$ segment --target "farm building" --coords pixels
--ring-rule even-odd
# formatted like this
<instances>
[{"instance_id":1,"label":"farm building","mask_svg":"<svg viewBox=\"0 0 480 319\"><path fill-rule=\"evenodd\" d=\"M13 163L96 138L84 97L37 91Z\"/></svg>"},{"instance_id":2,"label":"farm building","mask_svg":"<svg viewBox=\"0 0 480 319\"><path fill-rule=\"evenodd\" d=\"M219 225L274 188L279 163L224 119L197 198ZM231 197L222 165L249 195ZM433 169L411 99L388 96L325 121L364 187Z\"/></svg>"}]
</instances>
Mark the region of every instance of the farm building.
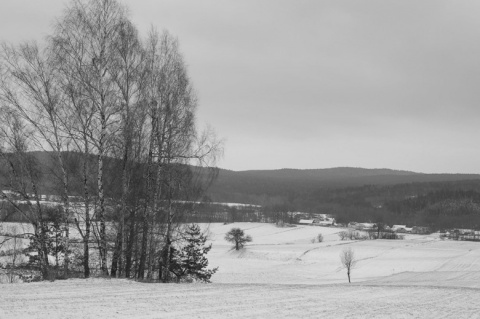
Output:
<instances>
[{"instance_id":1,"label":"farm building","mask_svg":"<svg viewBox=\"0 0 480 319\"><path fill-rule=\"evenodd\" d=\"M315 220L300 219L298 223L301 224L308 225L312 225L314 221Z\"/></svg>"},{"instance_id":2,"label":"farm building","mask_svg":"<svg viewBox=\"0 0 480 319\"><path fill-rule=\"evenodd\" d=\"M377 227L376 226L376 225L372 223L358 223L355 225L355 229L358 230L371 230Z\"/></svg>"}]
</instances>

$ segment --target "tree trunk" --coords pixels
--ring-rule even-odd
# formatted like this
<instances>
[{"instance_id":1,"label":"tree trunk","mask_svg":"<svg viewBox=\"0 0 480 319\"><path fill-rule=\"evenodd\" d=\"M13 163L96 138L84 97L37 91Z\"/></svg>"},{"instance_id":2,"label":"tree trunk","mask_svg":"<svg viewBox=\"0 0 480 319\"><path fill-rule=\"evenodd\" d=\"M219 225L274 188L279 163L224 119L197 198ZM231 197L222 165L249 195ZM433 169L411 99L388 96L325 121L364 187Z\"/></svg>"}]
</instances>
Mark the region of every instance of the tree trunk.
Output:
<instances>
[{"instance_id":1,"label":"tree trunk","mask_svg":"<svg viewBox=\"0 0 480 319\"><path fill-rule=\"evenodd\" d=\"M68 194L68 178L64 163L63 157L61 151L61 147L58 133L55 121L52 116L51 120L54 130L55 141L57 160L58 160L62 175L62 181L63 187L62 198L64 210L64 225L65 229L64 244L64 274L66 278L68 276L69 262L69 245L70 247L69 238L69 232L70 204ZM49 115L53 116L52 114Z\"/></svg>"},{"instance_id":2,"label":"tree trunk","mask_svg":"<svg viewBox=\"0 0 480 319\"><path fill-rule=\"evenodd\" d=\"M90 277L89 259L89 249L90 231L91 223L90 216L90 212L88 184L88 163L89 159L88 154L89 156L88 142L86 134L84 134L84 152L83 175L84 198L85 216L85 231L83 240L84 246L84 254L83 259L84 275L85 279Z\"/></svg>"},{"instance_id":3,"label":"tree trunk","mask_svg":"<svg viewBox=\"0 0 480 319\"><path fill-rule=\"evenodd\" d=\"M127 173L127 162L128 158L129 157L125 158L124 171L122 177L122 204L121 219L121 223L120 227L121 231L120 237L121 235L119 254L119 276L122 276L124 273L124 269L125 255L126 235L125 218L127 207L128 184Z\"/></svg>"},{"instance_id":4,"label":"tree trunk","mask_svg":"<svg viewBox=\"0 0 480 319\"><path fill-rule=\"evenodd\" d=\"M142 224L142 236L140 252L140 258L138 268L138 278L143 279L145 274L146 259L147 257L148 240L150 216L150 200L151 196L148 195L151 193L151 165L152 167L151 160L151 151L149 157L149 162L147 167L146 182L146 189L147 195L145 200L145 204L143 209Z\"/></svg>"},{"instance_id":5,"label":"tree trunk","mask_svg":"<svg viewBox=\"0 0 480 319\"><path fill-rule=\"evenodd\" d=\"M120 228L117 232L117 236L116 238L114 250L112 258L110 276L113 277L117 277L117 271L119 264L119 262L122 238L121 239L122 234L122 230Z\"/></svg>"},{"instance_id":6,"label":"tree trunk","mask_svg":"<svg viewBox=\"0 0 480 319\"><path fill-rule=\"evenodd\" d=\"M83 264L84 270L84 275L85 279L90 277L89 258L89 248L90 228L90 220L89 220L85 222L85 227L84 248ZM88 210L86 207L87 213L88 214L89 214Z\"/></svg>"},{"instance_id":7,"label":"tree trunk","mask_svg":"<svg viewBox=\"0 0 480 319\"><path fill-rule=\"evenodd\" d=\"M166 259L164 262L164 265L163 282L166 283L170 281L170 270L171 248L171 240L172 224L173 220L172 201L172 195L170 194L169 193L168 204L167 228L165 239Z\"/></svg>"},{"instance_id":8,"label":"tree trunk","mask_svg":"<svg viewBox=\"0 0 480 319\"><path fill-rule=\"evenodd\" d=\"M150 233L150 247L148 263L148 271L147 278L151 280L153 277L153 268L155 263L155 259L154 255L156 246L155 245L154 227L157 226L158 218L158 199L160 196L160 172L161 166L159 160L154 166L152 163L152 167L155 167L154 174L153 172L154 179L153 179L150 187L152 191L152 213L151 220L152 218L151 225L152 225Z\"/></svg>"},{"instance_id":9,"label":"tree trunk","mask_svg":"<svg viewBox=\"0 0 480 319\"><path fill-rule=\"evenodd\" d=\"M38 250L37 250L39 258L41 272L44 280L49 279L49 270L48 251L46 243L46 235L45 228L43 222L40 222L40 225L39 230L37 226L35 237L36 235L38 242Z\"/></svg>"},{"instance_id":10,"label":"tree trunk","mask_svg":"<svg viewBox=\"0 0 480 319\"><path fill-rule=\"evenodd\" d=\"M148 240L148 234L149 226L148 228L149 216L148 211L149 209L147 203L144 208L142 224L142 238L140 252L140 258L138 268L138 278L142 279L144 278L146 259Z\"/></svg>"},{"instance_id":11,"label":"tree trunk","mask_svg":"<svg viewBox=\"0 0 480 319\"><path fill-rule=\"evenodd\" d=\"M130 223L129 224L129 233L127 245L125 255L125 276L126 278L130 278L131 274L132 260L133 246L135 241L136 241L135 230L135 225L136 223L135 218L136 212L133 208L130 212L129 219Z\"/></svg>"},{"instance_id":12,"label":"tree trunk","mask_svg":"<svg viewBox=\"0 0 480 319\"><path fill-rule=\"evenodd\" d=\"M111 277L118 277L122 276L124 269L125 240L125 218L127 205L128 185L128 179L127 175L128 167L129 153L130 145L129 136L127 135L124 142L125 144L123 157L122 174L122 188L121 203L120 222L119 229L117 235L114 253L112 259Z\"/></svg>"},{"instance_id":13,"label":"tree trunk","mask_svg":"<svg viewBox=\"0 0 480 319\"><path fill-rule=\"evenodd\" d=\"M135 237L133 254L134 258L134 278L138 278L139 262L139 244L137 238L136 239ZM134 227L135 236L136 238L139 231L140 225L137 223L135 223L135 229ZM132 265L133 267L133 262Z\"/></svg>"},{"instance_id":14,"label":"tree trunk","mask_svg":"<svg viewBox=\"0 0 480 319\"><path fill-rule=\"evenodd\" d=\"M145 175L144 179L146 183L146 196L143 214L142 222L143 226L141 248L140 258L138 270L138 278L144 279L147 254L148 239L148 235L151 210L151 203L154 193L152 178L154 163L153 163L155 135L158 122L155 108L152 112L152 131L150 135L149 142L149 150Z\"/></svg>"},{"instance_id":15,"label":"tree trunk","mask_svg":"<svg viewBox=\"0 0 480 319\"><path fill-rule=\"evenodd\" d=\"M105 213L104 193L103 186L103 147L99 147L98 164L98 171L97 184L98 188L99 210L100 229L99 231L100 247L99 247L101 262L101 270L104 276L108 276L107 259L107 247L106 236Z\"/></svg>"},{"instance_id":16,"label":"tree trunk","mask_svg":"<svg viewBox=\"0 0 480 319\"><path fill-rule=\"evenodd\" d=\"M155 208L154 206L152 209L153 212L152 217L152 222L150 232L148 255L147 264L147 279L152 281L153 277L153 269L155 261L154 259L155 245L155 238L154 234L155 230L155 221L154 221L156 213Z\"/></svg>"}]
</instances>

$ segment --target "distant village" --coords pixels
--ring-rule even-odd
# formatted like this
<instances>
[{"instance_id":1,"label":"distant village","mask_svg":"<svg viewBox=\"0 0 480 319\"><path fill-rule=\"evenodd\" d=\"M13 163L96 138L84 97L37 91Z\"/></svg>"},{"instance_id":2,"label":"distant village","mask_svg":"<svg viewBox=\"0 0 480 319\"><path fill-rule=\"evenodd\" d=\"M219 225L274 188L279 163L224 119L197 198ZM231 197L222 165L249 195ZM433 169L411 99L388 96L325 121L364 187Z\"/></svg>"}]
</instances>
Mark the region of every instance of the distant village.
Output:
<instances>
[{"instance_id":1,"label":"distant village","mask_svg":"<svg viewBox=\"0 0 480 319\"><path fill-rule=\"evenodd\" d=\"M179 204L193 204L197 206L196 217L205 218L210 222L229 222L244 221L257 222L278 223L278 219L275 220L262 212L262 207L258 205L244 204L240 203L198 202L176 201ZM287 216L290 223L301 225L332 227L345 227L351 230L369 232L378 231L377 223L367 222L356 222L352 221L347 224L337 224L334 216L330 214L297 212L293 212L281 213ZM445 239L475 241L480 241L480 230L466 229L444 229L440 235L440 239ZM417 226L407 227L407 225L381 225L381 231L402 234L428 234L432 233L431 228L424 226ZM56 206L62 203L60 195L48 195L42 194L37 196L42 205L51 206ZM5 201L6 199L13 200L18 203L27 202L21 195L9 190L1 190L3 197L0 201ZM80 212L82 208L83 197L79 196L69 196L69 201L71 202L74 214ZM26 194L33 201L35 197L34 194ZM203 206L203 213L197 208ZM234 212L234 219L230 220L232 216L232 212ZM196 220L196 222L202 222L202 220ZM0 207L0 217L2 216ZM212 210L208 211L210 207ZM211 214L211 216L205 216Z\"/></svg>"},{"instance_id":2,"label":"distant village","mask_svg":"<svg viewBox=\"0 0 480 319\"><path fill-rule=\"evenodd\" d=\"M298 224L302 225L321 226L327 226L346 227L352 230L369 232L370 231L378 231L377 223L361 222L350 222L346 225L336 223L334 216L327 214L310 214L299 212L291 212ZM463 240L472 241L480 241L480 230L466 229L448 229L440 234L441 239ZM407 227L407 225L392 225L391 227L388 225L382 225L381 227L382 231L403 234L420 234L424 235L433 233L429 227L421 226L417 226Z\"/></svg>"}]
</instances>

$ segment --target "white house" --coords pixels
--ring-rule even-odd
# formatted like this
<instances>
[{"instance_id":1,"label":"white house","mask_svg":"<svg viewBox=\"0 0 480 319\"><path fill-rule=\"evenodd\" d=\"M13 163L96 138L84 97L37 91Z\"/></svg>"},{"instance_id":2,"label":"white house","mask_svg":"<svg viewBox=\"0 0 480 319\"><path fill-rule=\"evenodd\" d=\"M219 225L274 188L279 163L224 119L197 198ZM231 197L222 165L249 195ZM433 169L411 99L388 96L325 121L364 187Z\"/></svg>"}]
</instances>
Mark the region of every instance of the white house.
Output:
<instances>
[{"instance_id":1,"label":"white house","mask_svg":"<svg viewBox=\"0 0 480 319\"><path fill-rule=\"evenodd\" d=\"M406 232L407 230L407 229L406 225L393 225L391 229L392 231L397 232Z\"/></svg>"},{"instance_id":2,"label":"white house","mask_svg":"<svg viewBox=\"0 0 480 319\"><path fill-rule=\"evenodd\" d=\"M369 230L374 229L376 225L372 223L358 223L355 227L355 229L360 230Z\"/></svg>"},{"instance_id":3,"label":"white house","mask_svg":"<svg viewBox=\"0 0 480 319\"><path fill-rule=\"evenodd\" d=\"M301 219L299 220L299 224L305 224L312 225L314 221L315 220L311 220Z\"/></svg>"}]
</instances>

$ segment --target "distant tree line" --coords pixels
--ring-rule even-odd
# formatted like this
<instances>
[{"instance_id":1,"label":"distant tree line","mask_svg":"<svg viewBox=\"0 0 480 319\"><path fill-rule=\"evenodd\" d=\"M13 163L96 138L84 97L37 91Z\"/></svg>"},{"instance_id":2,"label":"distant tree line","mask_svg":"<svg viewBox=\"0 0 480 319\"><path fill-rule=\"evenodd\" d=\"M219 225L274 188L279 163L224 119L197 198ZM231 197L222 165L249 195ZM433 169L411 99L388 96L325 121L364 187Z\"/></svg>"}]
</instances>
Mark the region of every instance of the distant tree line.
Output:
<instances>
[{"instance_id":1,"label":"distant tree line","mask_svg":"<svg viewBox=\"0 0 480 319\"><path fill-rule=\"evenodd\" d=\"M423 226L428 227L433 231L445 229L462 228L480 229L480 191L476 190L464 190L451 187L453 188L443 189L431 191L423 194L413 195L399 196L391 198L385 197L380 200L377 198L374 203L370 203L368 195L364 197L364 202L356 205L339 203L332 203L324 206L325 210L335 215L338 223L346 224L351 221L364 222L381 223L389 225L398 224L404 224L410 226Z\"/></svg>"},{"instance_id":2,"label":"distant tree line","mask_svg":"<svg viewBox=\"0 0 480 319\"><path fill-rule=\"evenodd\" d=\"M308 208L304 211L308 214L319 213L325 213L335 215L337 223L346 224L351 221L381 223L389 225L400 224L415 225L429 227L433 229L478 227L478 204L480 200L480 190L464 190L459 187L460 182L453 183L440 183L412 185L398 185L386 187L370 186L354 188L325 190L328 195L322 195L321 202L316 204L315 209ZM278 204L260 207L248 206L227 206L208 202L174 204L182 210L192 212L181 217L183 222L248 222L293 223L297 221L290 212L302 210L289 204ZM4 219L8 216L16 216L12 220L22 221L20 213L16 213L14 208L4 204L4 208L0 210L0 216ZM117 182L114 177L107 189L114 193L108 195L115 196ZM411 195L423 189L432 190L422 195ZM111 220L111 214L107 212L107 220ZM114 161L109 160L108 167ZM112 169L117 170L115 164ZM467 185L472 182L468 180Z\"/></svg>"},{"instance_id":3,"label":"distant tree line","mask_svg":"<svg viewBox=\"0 0 480 319\"><path fill-rule=\"evenodd\" d=\"M478 215L473 213L480 191L480 180L473 175L465 176L466 180L454 180L458 176L444 175L427 176L419 175L405 177L387 176L379 176L376 184L351 186L370 179L336 180L327 176L323 182L320 178L298 177L302 172L291 170L243 172L233 172L221 170L219 180L207 193L215 201L229 201L261 205L264 216L268 215L270 220L288 223L291 219L286 213L290 211L299 211L311 214L322 213L334 215L339 223L346 224L351 221L364 222L383 222L388 225L402 224L426 226L436 229L450 227L461 227L469 225L469 221L477 221ZM420 180L420 182L393 184L397 180L409 180ZM421 179L429 179L433 181L422 182ZM477 227L478 221L469 226Z\"/></svg>"},{"instance_id":4,"label":"distant tree line","mask_svg":"<svg viewBox=\"0 0 480 319\"><path fill-rule=\"evenodd\" d=\"M262 206L263 219L276 223L280 222L291 223L296 221L289 212L299 211L308 214L316 214L320 213L334 215L337 223L346 225L350 222L364 222L381 223L386 225L403 224L410 226L421 226L428 227L433 231L437 230L455 228L471 228L480 229L480 180L467 180L466 181L413 183L386 186L372 185L367 185L359 187L333 188L326 188L304 193L290 194L283 198L283 202Z\"/></svg>"}]
</instances>

